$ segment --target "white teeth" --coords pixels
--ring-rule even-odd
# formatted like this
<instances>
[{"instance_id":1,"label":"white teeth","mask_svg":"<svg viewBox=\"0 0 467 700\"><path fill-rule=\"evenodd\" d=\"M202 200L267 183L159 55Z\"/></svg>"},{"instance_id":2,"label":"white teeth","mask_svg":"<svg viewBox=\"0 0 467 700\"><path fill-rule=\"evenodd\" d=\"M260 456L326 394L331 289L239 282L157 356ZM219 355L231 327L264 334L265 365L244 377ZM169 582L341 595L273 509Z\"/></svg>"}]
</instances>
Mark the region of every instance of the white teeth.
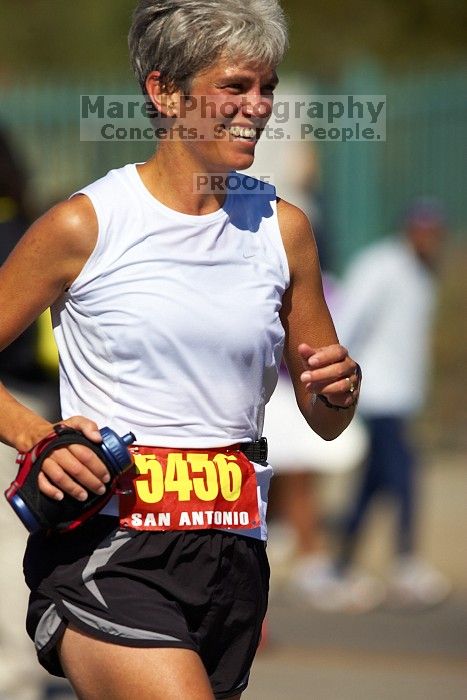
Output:
<instances>
[{"instance_id":1,"label":"white teeth","mask_svg":"<svg viewBox=\"0 0 467 700\"><path fill-rule=\"evenodd\" d=\"M256 136L256 130L251 128L246 128L235 126L231 126L228 131L231 135L236 137L240 137L250 139L254 139Z\"/></svg>"}]
</instances>

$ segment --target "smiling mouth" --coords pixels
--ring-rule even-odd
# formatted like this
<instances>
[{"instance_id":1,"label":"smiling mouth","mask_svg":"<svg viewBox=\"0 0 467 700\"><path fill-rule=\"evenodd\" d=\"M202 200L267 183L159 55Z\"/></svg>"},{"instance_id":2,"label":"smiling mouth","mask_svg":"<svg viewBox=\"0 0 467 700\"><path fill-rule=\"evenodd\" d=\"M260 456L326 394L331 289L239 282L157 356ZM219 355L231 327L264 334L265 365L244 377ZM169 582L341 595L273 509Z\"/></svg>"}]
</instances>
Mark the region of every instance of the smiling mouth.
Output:
<instances>
[{"instance_id":1,"label":"smiling mouth","mask_svg":"<svg viewBox=\"0 0 467 700\"><path fill-rule=\"evenodd\" d=\"M256 142L259 138L260 134L260 130L250 127L231 126L227 128L225 125L221 125L221 129L228 134L231 138L231 140L239 140L252 143Z\"/></svg>"},{"instance_id":2,"label":"smiling mouth","mask_svg":"<svg viewBox=\"0 0 467 700\"><path fill-rule=\"evenodd\" d=\"M232 136L236 138L241 137L239 138L250 140L256 140L257 134L255 128L232 126L228 129L228 133Z\"/></svg>"}]
</instances>

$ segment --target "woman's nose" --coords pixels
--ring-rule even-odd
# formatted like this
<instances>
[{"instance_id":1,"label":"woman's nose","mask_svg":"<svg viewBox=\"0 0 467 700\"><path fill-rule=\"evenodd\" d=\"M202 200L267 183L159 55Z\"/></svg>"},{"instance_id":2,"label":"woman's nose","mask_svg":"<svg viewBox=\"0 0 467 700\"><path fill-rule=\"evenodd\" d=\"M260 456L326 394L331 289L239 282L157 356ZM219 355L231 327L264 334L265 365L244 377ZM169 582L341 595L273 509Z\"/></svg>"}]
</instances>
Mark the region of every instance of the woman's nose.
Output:
<instances>
[{"instance_id":1,"label":"woman's nose","mask_svg":"<svg viewBox=\"0 0 467 700\"><path fill-rule=\"evenodd\" d=\"M242 102L242 111L244 115L251 118L262 119L269 118L272 110L272 100L260 94L246 96Z\"/></svg>"}]
</instances>

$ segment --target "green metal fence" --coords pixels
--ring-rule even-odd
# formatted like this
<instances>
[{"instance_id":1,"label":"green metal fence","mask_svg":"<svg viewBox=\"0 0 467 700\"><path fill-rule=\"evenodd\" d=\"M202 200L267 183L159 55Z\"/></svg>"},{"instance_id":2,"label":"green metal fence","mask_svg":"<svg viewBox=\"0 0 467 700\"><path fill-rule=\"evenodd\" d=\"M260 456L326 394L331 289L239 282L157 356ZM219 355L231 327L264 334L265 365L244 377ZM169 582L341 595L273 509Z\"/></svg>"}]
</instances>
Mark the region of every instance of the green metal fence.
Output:
<instances>
[{"instance_id":1,"label":"green metal fence","mask_svg":"<svg viewBox=\"0 0 467 700\"><path fill-rule=\"evenodd\" d=\"M397 78L385 76L374 65L361 65L350 70L337 85L320 85L320 94L387 94L387 141L375 143L322 143L319 147L324 172L323 185L327 216L327 231L331 241L331 266L339 270L358 248L395 228L399 214L414 195L426 194L438 197L444 202L452 228L459 240L467 236L466 158L464 133L467 122L467 82L465 69L454 69L438 73L409 74ZM80 186L127 162L147 159L153 149L153 144L132 142L81 142L79 128L79 94L136 94L135 85L89 84L66 86L45 83L11 88L0 85L0 123L6 127L29 167L32 189L41 209L67 195Z\"/></svg>"},{"instance_id":2,"label":"green metal fence","mask_svg":"<svg viewBox=\"0 0 467 700\"><path fill-rule=\"evenodd\" d=\"M148 143L108 142L86 142L80 140L80 94L101 94L130 95L136 92L135 85L61 85L44 83L26 86L22 85L12 89L0 89L0 124L5 127L18 151L24 158L30 178L31 190L41 209L71 193L78 188L102 176L111 168L120 166L127 162L147 159L153 150L153 145Z\"/></svg>"},{"instance_id":3,"label":"green metal fence","mask_svg":"<svg viewBox=\"0 0 467 700\"><path fill-rule=\"evenodd\" d=\"M352 70L342 80L338 89L344 94L385 94L387 98L387 139L385 143L325 143L321 151L325 174L324 180L328 210L328 220L333 242L333 263L340 270L351 255L363 245L397 228L401 214L413 197L424 195L438 197L445 206L450 226L456 239L464 241L467 237L467 199L465 195L467 180L467 160L465 130L467 123L467 70L458 69L447 72L409 74L397 78L384 76L373 66L363 65Z\"/></svg>"}]
</instances>

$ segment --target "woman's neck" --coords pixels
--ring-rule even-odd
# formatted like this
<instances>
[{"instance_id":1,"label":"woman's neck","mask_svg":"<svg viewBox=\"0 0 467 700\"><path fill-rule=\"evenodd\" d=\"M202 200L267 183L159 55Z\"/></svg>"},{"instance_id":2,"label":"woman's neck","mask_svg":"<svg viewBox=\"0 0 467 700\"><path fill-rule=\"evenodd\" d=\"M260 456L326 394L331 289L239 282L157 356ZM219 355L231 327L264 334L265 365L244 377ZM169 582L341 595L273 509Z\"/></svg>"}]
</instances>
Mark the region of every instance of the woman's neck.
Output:
<instances>
[{"instance_id":1,"label":"woman's neck","mask_svg":"<svg viewBox=\"0 0 467 700\"><path fill-rule=\"evenodd\" d=\"M143 182L152 195L166 206L183 213L194 215L202 215L211 213L221 208L224 203L226 194L216 174L208 171L205 164L195 161L184 149L178 148L176 144L163 144L158 149L154 156L144 164L138 166L138 171ZM215 177L216 188L210 187L208 183L213 182Z\"/></svg>"}]
</instances>

